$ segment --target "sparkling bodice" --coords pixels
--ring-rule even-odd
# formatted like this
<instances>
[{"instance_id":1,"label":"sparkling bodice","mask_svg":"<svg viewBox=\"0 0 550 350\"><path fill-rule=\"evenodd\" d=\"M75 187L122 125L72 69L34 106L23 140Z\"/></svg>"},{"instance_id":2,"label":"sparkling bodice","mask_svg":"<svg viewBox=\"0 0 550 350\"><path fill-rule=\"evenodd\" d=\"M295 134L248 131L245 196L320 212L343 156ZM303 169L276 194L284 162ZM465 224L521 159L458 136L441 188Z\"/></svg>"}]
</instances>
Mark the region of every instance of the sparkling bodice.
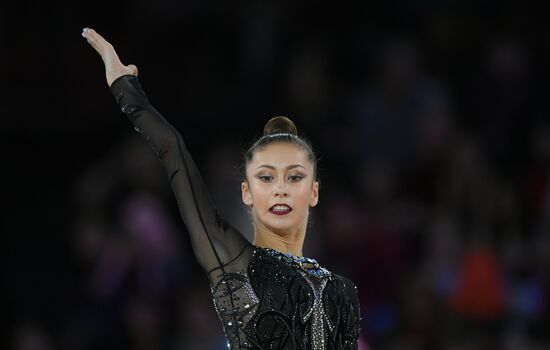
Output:
<instances>
[{"instance_id":1,"label":"sparkling bodice","mask_svg":"<svg viewBox=\"0 0 550 350\"><path fill-rule=\"evenodd\" d=\"M356 289L350 281L305 260L314 267L310 269L300 267L300 261L274 250L255 247L247 271L220 276L219 281L212 288L212 293L217 312L222 322L228 342L228 347L233 349L356 349L360 320Z\"/></svg>"}]
</instances>

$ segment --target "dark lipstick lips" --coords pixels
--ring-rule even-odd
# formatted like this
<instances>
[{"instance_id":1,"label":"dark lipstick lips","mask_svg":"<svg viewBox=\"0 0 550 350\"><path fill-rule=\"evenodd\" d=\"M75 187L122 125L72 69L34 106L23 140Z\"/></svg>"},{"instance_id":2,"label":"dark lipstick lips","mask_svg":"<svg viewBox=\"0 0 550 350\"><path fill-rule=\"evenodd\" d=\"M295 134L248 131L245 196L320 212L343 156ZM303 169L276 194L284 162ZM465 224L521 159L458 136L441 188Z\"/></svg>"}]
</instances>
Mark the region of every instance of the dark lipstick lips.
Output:
<instances>
[{"instance_id":1,"label":"dark lipstick lips","mask_svg":"<svg viewBox=\"0 0 550 350\"><path fill-rule=\"evenodd\" d=\"M285 204L276 204L269 209L270 212L277 215L285 215L291 212L292 210L293 209L289 206ZM287 209L278 211L273 209L278 206L283 206Z\"/></svg>"}]
</instances>

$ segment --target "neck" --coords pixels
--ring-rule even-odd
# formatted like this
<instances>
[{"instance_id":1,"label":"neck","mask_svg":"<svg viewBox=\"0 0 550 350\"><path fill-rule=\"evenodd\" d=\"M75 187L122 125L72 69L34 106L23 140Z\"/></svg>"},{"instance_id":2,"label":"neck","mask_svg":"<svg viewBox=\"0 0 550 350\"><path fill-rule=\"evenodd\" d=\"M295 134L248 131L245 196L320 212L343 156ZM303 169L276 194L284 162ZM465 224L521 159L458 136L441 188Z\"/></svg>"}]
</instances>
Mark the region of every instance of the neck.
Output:
<instances>
[{"instance_id":1,"label":"neck","mask_svg":"<svg viewBox=\"0 0 550 350\"><path fill-rule=\"evenodd\" d=\"M283 235L270 231L264 228L258 228L256 231L256 237L254 243L257 246L265 248L271 248L284 253L289 253L296 256L303 256L302 251L305 235L305 229L303 232L299 233Z\"/></svg>"}]
</instances>

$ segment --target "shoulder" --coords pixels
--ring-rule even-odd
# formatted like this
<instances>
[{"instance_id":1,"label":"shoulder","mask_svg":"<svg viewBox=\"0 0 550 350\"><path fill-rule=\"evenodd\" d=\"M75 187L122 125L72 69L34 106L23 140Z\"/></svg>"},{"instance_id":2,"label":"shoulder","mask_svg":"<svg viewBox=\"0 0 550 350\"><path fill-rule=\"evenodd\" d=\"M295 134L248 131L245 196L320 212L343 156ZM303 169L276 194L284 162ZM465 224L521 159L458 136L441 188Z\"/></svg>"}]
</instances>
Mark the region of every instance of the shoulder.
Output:
<instances>
[{"instance_id":1,"label":"shoulder","mask_svg":"<svg viewBox=\"0 0 550 350\"><path fill-rule=\"evenodd\" d=\"M348 278L346 277L332 272L332 274L333 278L339 281L342 285L347 296L351 298L353 301L358 302L358 293L356 285Z\"/></svg>"}]
</instances>

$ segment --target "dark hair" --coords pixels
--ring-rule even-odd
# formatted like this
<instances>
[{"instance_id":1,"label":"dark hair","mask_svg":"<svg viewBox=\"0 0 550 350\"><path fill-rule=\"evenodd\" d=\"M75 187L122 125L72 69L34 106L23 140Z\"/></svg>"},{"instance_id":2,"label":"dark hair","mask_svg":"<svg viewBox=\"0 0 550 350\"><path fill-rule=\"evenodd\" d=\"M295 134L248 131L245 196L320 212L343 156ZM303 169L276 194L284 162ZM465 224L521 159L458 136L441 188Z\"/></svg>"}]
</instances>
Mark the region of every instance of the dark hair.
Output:
<instances>
[{"instance_id":1,"label":"dark hair","mask_svg":"<svg viewBox=\"0 0 550 350\"><path fill-rule=\"evenodd\" d=\"M309 159L312 163L314 168L314 173L313 180L318 181L317 170L317 157L313 151L312 147L309 141L302 137L298 136L296 126L289 118L282 116L278 116L270 119L264 127L264 132L263 136L254 142L246 152L244 155L243 179L246 179L246 167L253 157L255 152L262 149L271 144L280 143L289 143L294 144L302 148L307 154Z\"/></svg>"}]
</instances>

